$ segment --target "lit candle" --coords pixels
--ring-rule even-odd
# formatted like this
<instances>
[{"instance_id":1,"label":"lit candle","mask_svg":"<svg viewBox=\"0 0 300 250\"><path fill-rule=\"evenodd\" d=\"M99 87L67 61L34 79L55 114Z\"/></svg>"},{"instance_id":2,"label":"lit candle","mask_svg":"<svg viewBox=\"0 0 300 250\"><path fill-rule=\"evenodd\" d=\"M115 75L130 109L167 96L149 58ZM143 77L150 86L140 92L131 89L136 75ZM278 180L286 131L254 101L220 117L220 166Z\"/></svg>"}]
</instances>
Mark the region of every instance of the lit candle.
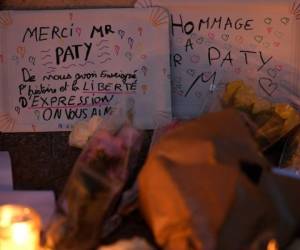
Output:
<instances>
[{"instance_id":1,"label":"lit candle","mask_svg":"<svg viewBox=\"0 0 300 250\"><path fill-rule=\"evenodd\" d=\"M4 205L0 207L0 249L7 250L39 250L40 240L40 228L41 224L39 215L31 208L15 205Z\"/></svg>"}]
</instances>

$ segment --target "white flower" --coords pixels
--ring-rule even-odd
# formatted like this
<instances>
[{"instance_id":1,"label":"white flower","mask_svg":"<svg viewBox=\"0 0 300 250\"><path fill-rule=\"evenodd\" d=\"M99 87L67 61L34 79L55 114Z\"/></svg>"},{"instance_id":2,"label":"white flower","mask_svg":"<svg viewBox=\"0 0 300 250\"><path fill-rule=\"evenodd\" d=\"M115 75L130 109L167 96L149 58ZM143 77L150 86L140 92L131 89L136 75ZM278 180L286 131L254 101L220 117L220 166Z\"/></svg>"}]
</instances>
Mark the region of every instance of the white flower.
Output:
<instances>
[{"instance_id":1,"label":"white flower","mask_svg":"<svg viewBox=\"0 0 300 250\"><path fill-rule=\"evenodd\" d=\"M143 239L135 237L136 238L134 238L130 240L121 240L112 245L108 246L104 246L97 249L100 250L153 250L153 248Z\"/></svg>"},{"instance_id":2,"label":"white flower","mask_svg":"<svg viewBox=\"0 0 300 250\"><path fill-rule=\"evenodd\" d=\"M91 135L96 131L100 124L102 120L99 116L93 116L88 122L88 129L91 133Z\"/></svg>"},{"instance_id":3,"label":"white flower","mask_svg":"<svg viewBox=\"0 0 300 250\"><path fill-rule=\"evenodd\" d=\"M69 145L74 147L83 148L85 144L86 144L88 140L97 129L99 125L101 122L101 118L97 116L93 116L89 121L81 121L76 124L75 125L69 136Z\"/></svg>"}]
</instances>

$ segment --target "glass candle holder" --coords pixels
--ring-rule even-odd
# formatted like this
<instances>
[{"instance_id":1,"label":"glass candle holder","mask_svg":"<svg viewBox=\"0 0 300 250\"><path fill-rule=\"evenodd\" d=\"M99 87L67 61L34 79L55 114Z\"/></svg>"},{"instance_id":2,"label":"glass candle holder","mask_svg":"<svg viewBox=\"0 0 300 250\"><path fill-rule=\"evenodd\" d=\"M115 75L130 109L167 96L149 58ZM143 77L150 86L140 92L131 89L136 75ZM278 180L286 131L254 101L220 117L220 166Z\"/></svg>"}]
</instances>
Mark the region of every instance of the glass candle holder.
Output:
<instances>
[{"instance_id":1,"label":"glass candle holder","mask_svg":"<svg viewBox=\"0 0 300 250\"><path fill-rule=\"evenodd\" d=\"M39 215L31 208L26 207L18 205L4 205L0 207L0 250L40 250L40 237L41 221Z\"/></svg>"}]
</instances>

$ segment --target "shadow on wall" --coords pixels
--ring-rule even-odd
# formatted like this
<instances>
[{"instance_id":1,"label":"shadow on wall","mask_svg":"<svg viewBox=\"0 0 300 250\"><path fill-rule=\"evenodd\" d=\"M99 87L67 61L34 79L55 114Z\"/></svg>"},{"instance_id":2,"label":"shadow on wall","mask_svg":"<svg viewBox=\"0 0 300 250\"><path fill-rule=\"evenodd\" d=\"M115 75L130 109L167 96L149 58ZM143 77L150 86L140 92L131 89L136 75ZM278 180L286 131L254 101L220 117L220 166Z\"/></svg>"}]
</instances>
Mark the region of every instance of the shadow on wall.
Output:
<instances>
[{"instance_id":1,"label":"shadow on wall","mask_svg":"<svg viewBox=\"0 0 300 250\"><path fill-rule=\"evenodd\" d=\"M50 9L75 8L73 9L80 8L93 8L116 7L132 7L136 1L134 0L76 0L78 1L70 0L55 0L57 1L49 0L38 1L34 0L2 0L0 3L0 9L12 9L16 10L21 9L25 10L28 9L46 9L44 8Z\"/></svg>"},{"instance_id":2,"label":"shadow on wall","mask_svg":"<svg viewBox=\"0 0 300 250\"><path fill-rule=\"evenodd\" d=\"M51 133L22 133L0 134L0 151L8 151L10 154L12 162L14 185L15 189L29 190L33 189L38 190L42 189L45 190L54 190L56 194L60 193L71 171L73 165L80 152L80 149L73 148L68 145L68 132L55 132Z\"/></svg>"}]
</instances>

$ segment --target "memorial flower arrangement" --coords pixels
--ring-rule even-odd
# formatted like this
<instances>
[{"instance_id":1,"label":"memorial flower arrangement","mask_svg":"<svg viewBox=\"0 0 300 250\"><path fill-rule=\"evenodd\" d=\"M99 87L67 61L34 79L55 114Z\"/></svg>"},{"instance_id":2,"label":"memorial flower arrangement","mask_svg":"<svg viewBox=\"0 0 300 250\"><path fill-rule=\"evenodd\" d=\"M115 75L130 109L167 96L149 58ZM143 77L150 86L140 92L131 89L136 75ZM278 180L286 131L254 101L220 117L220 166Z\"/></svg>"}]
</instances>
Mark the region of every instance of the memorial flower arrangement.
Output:
<instances>
[{"instance_id":1,"label":"memorial flower arrangement","mask_svg":"<svg viewBox=\"0 0 300 250\"><path fill-rule=\"evenodd\" d=\"M291 105L284 103L273 103L257 96L253 88L247 85L242 81L236 81L228 83L222 98L223 107L232 107L241 111L246 114L254 130L254 137L258 142L262 150L264 150L275 144L279 140L285 136L300 124L300 117L298 113Z\"/></svg>"},{"instance_id":2,"label":"memorial flower arrangement","mask_svg":"<svg viewBox=\"0 0 300 250\"><path fill-rule=\"evenodd\" d=\"M223 107L232 109L205 115L201 118L188 121L178 121L156 131L145 163L139 172L137 162L143 140L143 133L133 128L129 122L108 123L95 117L88 121L78 123L70 135L70 145L84 148L75 164L71 175L59 200L56 215L47 232L47 248L58 250L148 250L157 249L157 246L142 238L124 239L107 246L103 245L103 240L123 226L122 221L134 210L139 210L160 249L173 250L211 250L215 249L228 250L236 249L263 250L277 250L287 246L299 234L300 218L300 205L294 203L297 196L295 189L300 188L300 179L275 174L271 166L263 156L263 152L297 128L300 123L299 113L287 104L273 104L256 96L253 90L240 81L228 83L221 99ZM293 146L294 153L287 156L286 162L297 162L299 134L286 148ZM297 241L290 249L297 249ZM126 117L132 118L133 114L129 112Z\"/></svg>"},{"instance_id":3,"label":"memorial flower arrangement","mask_svg":"<svg viewBox=\"0 0 300 250\"><path fill-rule=\"evenodd\" d=\"M104 128L104 124L100 125L102 121L98 118L94 118L89 121L79 123L74 129L70 136L70 143L77 146L84 147L74 166L70 177L62 194L59 199L57 211L54 219L47 232L47 246L51 249L71 249L73 250L94 249L98 246L101 239L112 231L120 224L122 217L122 213L127 211L134 202L136 197L134 190L132 192L131 187L126 187L128 180L134 171L133 167L136 156L140 148L142 141L142 133L127 124L120 125L114 124L109 130Z\"/></svg>"}]
</instances>

